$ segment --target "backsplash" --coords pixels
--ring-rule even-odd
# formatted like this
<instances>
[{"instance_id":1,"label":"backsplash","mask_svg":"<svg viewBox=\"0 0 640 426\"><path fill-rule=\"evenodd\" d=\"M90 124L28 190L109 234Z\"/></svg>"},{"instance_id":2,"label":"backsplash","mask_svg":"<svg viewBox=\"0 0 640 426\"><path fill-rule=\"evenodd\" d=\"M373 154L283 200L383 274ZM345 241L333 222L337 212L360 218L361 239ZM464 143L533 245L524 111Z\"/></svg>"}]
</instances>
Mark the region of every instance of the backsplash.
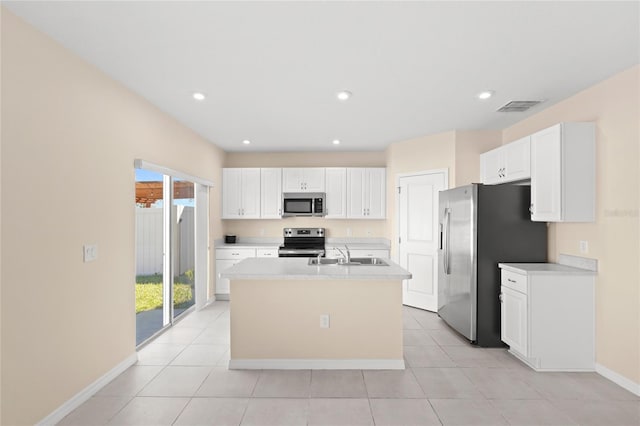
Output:
<instances>
[{"instance_id":1,"label":"backsplash","mask_svg":"<svg viewBox=\"0 0 640 426\"><path fill-rule=\"evenodd\" d=\"M331 219L307 217L292 217L282 219L238 220L223 220L223 234L234 234L240 237L282 237L282 229L288 227L321 227L326 228L326 234L327 238L345 238L349 237L366 238L386 238L387 220L353 220Z\"/></svg>"}]
</instances>

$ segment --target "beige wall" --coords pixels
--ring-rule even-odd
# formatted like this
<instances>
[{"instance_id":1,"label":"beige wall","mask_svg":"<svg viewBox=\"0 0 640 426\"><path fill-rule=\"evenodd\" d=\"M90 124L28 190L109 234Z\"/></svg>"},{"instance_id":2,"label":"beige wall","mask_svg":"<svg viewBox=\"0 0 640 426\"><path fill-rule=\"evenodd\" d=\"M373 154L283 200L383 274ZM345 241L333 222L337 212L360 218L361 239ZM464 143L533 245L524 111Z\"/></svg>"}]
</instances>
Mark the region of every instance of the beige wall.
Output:
<instances>
[{"instance_id":1,"label":"beige wall","mask_svg":"<svg viewBox=\"0 0 640 426\"><path fill-rule=\"evenodd\" d=\"M456 166L455 159L456 151L455 147L456 139L456 132L453 131L431 135L391 144L387 149L387 229L386 233L391 240L392 258L397 248L397 233L398 224L396 214L397 192L397 178L399 174L438 169L448 169L449 177L449 186L454 188Z\"/></svg>"},{"instance_id":2,"label":"beige wall","mask_svg":"<svg viewBox=\"0 0 640 426\"><path fill-rule=\"evenodd\" d=\"M282 237L282 228L287 227L325 227L327 231L327 237L386 237L385 220L355 220L293 217L281 219L267 220L223 220L225 233L234 234L241 237ZM385 167L385 151L378 152L314 152L236 153L227 153L224 167L371 167Z\"/></svg>"},{"instance_id":3,"label":"beige wall","mask_svg":"<svg viewBox=\"0 0 640 426\"><path fill-rule=\"evenodd\" d=\"M220 169L224 153L2 8L2 154L1 158L2 206L2 322L2 425L32 424L40 420L133 353L135 349L134 270L134 159L139 158L220 183ZM82 245L86 243L97 243L99 256L95 262L82 263ZM212 191L212 207L215 211L219 204L219 187ZM220 234L220 222L212 220L213 234Z\"/></svg>"},{"instance_id":4,"label":"beige wall","mask_svg":"<svg viewBox=\"0 0 640 426\"><path fill-rule=\"evenodd\" d=\"M456 165L455 172L455 186L461 186L480 182L480 154L484 153L501 145L502 141L502 131L498 130L475 130L473 131L456 131L455 140L455 161Z\"/></svg>"},{"instance_id":5,"label":"beige wall","mask_svg":"<svg viewBox=\"0 0 640 426\"><path fill-rule=\"evenodd\" d=\"M250 153L232 152L227 152L225 163L225 167L338 167L384 167L386 162L385 151L358 151L356 152L272 152L266 153L254 152Z\"/></svg>"},{"instance_id":6,"label":"beige wall","mask_svg":"<svg viewBox=\"0 0 640 426\"><path fill-rule=\"evenodd\" d=\"M589 241L589 251L586 256L598 259L599 271L596 283L596 362L640 384L640 272L638 268L640 257L640 220L639 216L640 198L640 67L636 66L610 78L503 131L503 142L509 142L563 121L594 121L596 125L596 222L583 224L552 224L550 228L550 259L555 262L559 253L583 256L579 251L579 240Z\"/></svg>"}]
</instances>

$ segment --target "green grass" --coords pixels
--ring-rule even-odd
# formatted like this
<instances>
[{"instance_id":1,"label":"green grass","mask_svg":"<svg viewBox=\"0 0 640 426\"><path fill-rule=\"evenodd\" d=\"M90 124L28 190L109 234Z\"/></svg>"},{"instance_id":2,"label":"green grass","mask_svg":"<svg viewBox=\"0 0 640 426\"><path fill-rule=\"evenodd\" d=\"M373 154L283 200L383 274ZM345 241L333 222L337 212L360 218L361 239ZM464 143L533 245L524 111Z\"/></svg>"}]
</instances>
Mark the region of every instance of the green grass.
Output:
<instances>
[{"instance_id":1,"label":"green grass","mask_svg":"<svg viewBox=\"0 0 640 426\"><path fill-rule=\"evenodd\" d=\"M149 275L145 276L136 276L136 313L156 309L162 308L163 295L162 288L162 275ZM174 284L174 307L179 308L189 306L193 300L192 285L189 273L176 278L177 284Z\"/></svg>"}]
</instances>

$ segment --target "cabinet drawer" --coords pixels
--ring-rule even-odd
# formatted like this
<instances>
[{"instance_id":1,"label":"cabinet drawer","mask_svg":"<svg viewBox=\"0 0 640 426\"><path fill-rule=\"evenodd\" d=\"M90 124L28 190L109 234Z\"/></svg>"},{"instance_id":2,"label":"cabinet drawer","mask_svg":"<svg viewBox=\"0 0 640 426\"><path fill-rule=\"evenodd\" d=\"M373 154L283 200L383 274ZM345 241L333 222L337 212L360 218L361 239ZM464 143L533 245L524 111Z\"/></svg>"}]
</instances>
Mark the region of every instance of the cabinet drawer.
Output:
<instances>
[{"instance_id":1,"label":"cabinet drawer","mask_svg":"<svg viewBox=\"0 0 640 426\"><path fill-rule=\"evenodd\" d=\"M256 257L278 257L278 248L263 248L261 249L256 249Z\"/></svg>"},{"instance_id":2,"label":"cabinet drawer","mask_svg":"<svg viewBox=\"0 0 640 426\"><path fill-rule=\"evenodd\" d=\"M501 285L519 292L526 294L528 293L527 288L527 276L503 269L501 273Z\"/></svg>"},{"instance_id":3,"label":"cabinet drawer","mask_svg":"<svg viewBox=\"0 0 640 426\"><path fill-rule=\"evenodd\" d=\"M229 249L226 248L222 249L216 249L216 259L243 259L257 256L256 255L256 250L247 248L239 248Z\"/></svg>"},{"instance_id":4,"label":"cabinet drawer","mask_svg":"<svg viewBox=\"0 0 640 426\"><path fill-rule=\"evenodd\" d=\"M351 257L366 257L371 258L375 257L382 258L389 258L389 250L375 249L366 250L364 249L350 250Z\"/></svg>"}]
</instances>

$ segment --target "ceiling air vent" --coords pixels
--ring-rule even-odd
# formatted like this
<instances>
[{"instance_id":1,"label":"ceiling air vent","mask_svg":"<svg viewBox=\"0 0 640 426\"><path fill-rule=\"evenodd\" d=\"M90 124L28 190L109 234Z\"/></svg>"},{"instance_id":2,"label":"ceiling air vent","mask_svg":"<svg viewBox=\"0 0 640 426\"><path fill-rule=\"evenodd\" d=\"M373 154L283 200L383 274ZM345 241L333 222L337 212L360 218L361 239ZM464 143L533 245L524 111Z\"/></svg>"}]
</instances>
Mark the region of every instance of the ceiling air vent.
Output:
<instances>
[{"instance_id":1,"label":"ceiling air vent","mask_svg":"<svg viewBox=\"0 0 640 426\"><path fill-rule=\"evenodd\" d=\"M497 110L497 112L524 112L543 101L511 101L506 104Z\"/></svg>"}]
</instances>

